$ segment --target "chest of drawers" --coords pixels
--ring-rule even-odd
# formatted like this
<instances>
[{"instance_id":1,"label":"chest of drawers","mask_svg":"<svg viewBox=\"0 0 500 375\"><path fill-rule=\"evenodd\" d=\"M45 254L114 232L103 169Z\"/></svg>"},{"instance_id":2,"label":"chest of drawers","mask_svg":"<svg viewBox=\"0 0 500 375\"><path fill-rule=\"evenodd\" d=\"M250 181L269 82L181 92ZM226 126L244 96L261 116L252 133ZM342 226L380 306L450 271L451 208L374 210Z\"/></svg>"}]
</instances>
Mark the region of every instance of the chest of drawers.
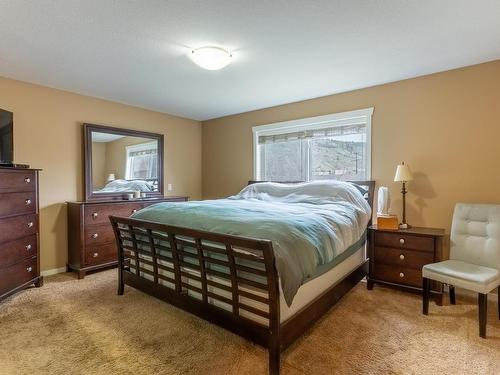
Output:
<instances>
[{"instance_id":1,"label":"chest of drawers","mask_svg":"<svg viewBox=\"0 0 500 375\"><path fill-rule=\"evenodd\" d=\"M40 272L39 241L39 221L38 184L39 170L16 168L0 168L0 300L16 292L32 285L41 286L43 282Z\"/></svg>"},{"instance_id":2,"label":"chest of drawers","mask_svg":"<svg viewBox=\"0 0 500 375\"><path fill-rule=\"evenodd\" d=\"M129 216L139 210L155 203L178 201L186 201L188 197L165 197L161 198L127 201L103 201L81 202L68 202L68 270L76 271L80 279L85 277L86 272L117 266L117 251L113 229L109 220L109 216Z\"/></svg>"},{"instance_id":3,"label":"chest of drawers","mask_svg":"<svg viewBox=\"0 0 500 375\"><path fill-rule=\"evenodd\" d=\"M369 231L368 242L368 255L370 259L370 267L368 281L368 289L372 289L375 283L392 286L411 291L422 292L422 267L427 264L442 260L443 254L443 241L445 233L443 229L416 227L404 230L380 230L375 226L370 226ZM436 283L432 289L438 303L441 303L442 293L442 286Z\"/></svg>"}]
</instances>

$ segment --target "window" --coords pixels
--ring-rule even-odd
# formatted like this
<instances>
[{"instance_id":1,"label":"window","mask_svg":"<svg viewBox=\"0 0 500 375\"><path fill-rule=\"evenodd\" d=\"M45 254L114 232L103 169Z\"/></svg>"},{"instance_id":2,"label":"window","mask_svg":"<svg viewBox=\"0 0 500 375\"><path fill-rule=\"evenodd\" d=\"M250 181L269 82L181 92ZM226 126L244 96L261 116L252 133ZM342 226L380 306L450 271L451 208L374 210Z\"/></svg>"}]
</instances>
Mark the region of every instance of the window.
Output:
<instances>
[{"instance_id":1,"label":"window","mask_svg":"<svg viewBox=\"0 0 500 375\"><path fill-rule=\"evenodd\" d=\"M156 179L158 170L157 162L158 160L158 154L157 141L128 146L126 148L126 172L125 177L127 180L142 179L146 180L151 179Z\"/></svg>"},{"instance_id":2,"label":"window","mask_svg":"<svg viewBox=\"0 0 500 375\"><path fill-rule=\"evenodd\" d=\"M268 181L306 181L326 179L349 180L366 180L371 178L371 119L373 108L359 110L291 121L253 127L254 147L254 179Z\"/></svg>"}]
</instances>

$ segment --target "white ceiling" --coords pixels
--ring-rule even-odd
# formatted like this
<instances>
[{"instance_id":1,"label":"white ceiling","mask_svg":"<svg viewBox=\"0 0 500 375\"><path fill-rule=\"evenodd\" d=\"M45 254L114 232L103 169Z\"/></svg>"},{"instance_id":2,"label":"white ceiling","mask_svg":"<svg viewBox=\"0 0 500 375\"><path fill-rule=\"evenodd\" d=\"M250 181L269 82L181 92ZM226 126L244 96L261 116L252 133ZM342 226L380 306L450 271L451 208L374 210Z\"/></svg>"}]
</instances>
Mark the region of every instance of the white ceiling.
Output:
<instances>
[{"instance_id":1,"label":"white ceiling","mask_svg":"<svg viewBox=\"0 0 500 375\"><path fill-rule=\"evenodd\" d=\"M114 141L125 137L126 136L113 134L112 133L96 132L92 132L92 142L101 143L106 143Z\"/></svg>"},{"instance_id":2,"label":"white ceiling","mask_svg":"<svg viewBox=\"0 0 500 375\"><path fill-rule=\"evenodd\" d=\"M121 0L0 0L0 75L200 120L208 119L330 94L474 64L500 58L500 0L494 0L314 0L147 0L139 1ZM222 71L204 71L186 57L191 48L213 43L233 50L234 62Z\"/></svg>"}]
</instances>

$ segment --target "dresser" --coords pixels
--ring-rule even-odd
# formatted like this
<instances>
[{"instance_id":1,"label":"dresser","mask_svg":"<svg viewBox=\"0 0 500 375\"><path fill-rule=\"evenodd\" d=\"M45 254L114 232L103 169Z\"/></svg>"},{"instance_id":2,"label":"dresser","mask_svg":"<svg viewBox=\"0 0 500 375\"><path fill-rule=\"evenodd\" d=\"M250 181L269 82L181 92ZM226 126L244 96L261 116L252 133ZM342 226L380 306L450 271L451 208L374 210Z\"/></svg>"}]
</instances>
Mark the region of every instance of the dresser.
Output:
<instances>
[{"instance_id":1,"label":"dresser","mask_svg":"<svg viewBox=\"0 0 500 375\"><path fill-rule=\"evenodd\" d=\"M40 287L44 281L40 275L39 236L38 176L39 170L19 168L0 168L0 300L16 292L33 285Z\"/></svg>"},{"instance_id":2,"label":"dresser","mask_svg":"<svg viewBox=\"0 0 500 375\"><path fill-rule=\"evenodd\" d=\"M77 272L79 279L84 278L87 272L117 266L117 252L115 236L108 216L129 216L141 209L156 203L164 202L187 201L188 197L164 197L160 198L140 199L135 200L74 202L68 202L68 271L72 270Z\"/></svg>"},{"instance_id":3,"label":"dresser","mask_svg":"<svg viewBox=\"0 0 500 375\"><path fill-rule=\"evenodd\" d=\"M368 254L370 261L369 275L367 279L367 287L370 291L375 283L421 293L422 289L422 267L426 264L441 261L443 257L443 244L446 232L442 229L415 227L403 230L381 230L372 225L368 230ZM432 292L438 304L442 304L442 286L438 283L433 283Z\"/></svg>"}]
</instances>

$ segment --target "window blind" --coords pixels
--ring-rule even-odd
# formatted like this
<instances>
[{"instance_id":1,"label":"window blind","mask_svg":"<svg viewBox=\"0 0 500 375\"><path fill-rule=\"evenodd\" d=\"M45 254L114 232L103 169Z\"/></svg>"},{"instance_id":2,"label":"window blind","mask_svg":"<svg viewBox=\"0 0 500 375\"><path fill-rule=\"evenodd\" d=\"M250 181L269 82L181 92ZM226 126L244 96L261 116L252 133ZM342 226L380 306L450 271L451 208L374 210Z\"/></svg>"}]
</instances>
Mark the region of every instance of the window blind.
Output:
<instances>
[{"instance_id":1,"label":"window blind","mask_svg":"<svg viewBox=\"0 0 500 375\"><path fill-rule=\"evenodd\" d=\"M258 140L258 144L261 145L269 143L274 143L290 141L299 139L314 138L322 138L355 134L361 134L366 132L366 124L358 124L354 125L349 125L325 127L314 129L310 129L299 131L289 132L271 135L259 135Z\"/></svg>"}]
</instances>

